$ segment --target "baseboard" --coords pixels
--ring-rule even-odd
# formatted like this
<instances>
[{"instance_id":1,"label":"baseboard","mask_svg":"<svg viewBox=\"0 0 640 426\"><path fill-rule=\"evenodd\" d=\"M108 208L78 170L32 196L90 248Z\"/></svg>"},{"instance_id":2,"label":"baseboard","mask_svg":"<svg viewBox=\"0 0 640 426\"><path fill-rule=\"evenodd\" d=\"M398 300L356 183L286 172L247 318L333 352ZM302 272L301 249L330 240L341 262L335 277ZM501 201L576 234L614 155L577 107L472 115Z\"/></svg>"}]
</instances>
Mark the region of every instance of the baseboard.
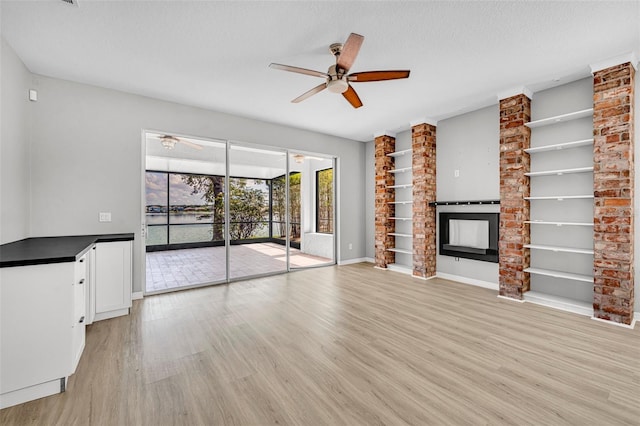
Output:
<instances>
[{"instance_id":1,"label":"baseboard","mask_svg":"<svg viewBox=\"0 0 640 426\"><path fill-rule=\"evenodd\" d=\"M115 317L129 315L129 308L125 308L123 309L119 309L117 310L100 313L96 313L94 320L94 322L113 318Z\"/></svg>"},{"instance_id":2,"label":"baseboard","mask_svg":"<svg viewBox=\"0 0 640 426\"><path fill-rule=\"evenodd\" d=\"M371 263L373 263L373 258L365 257L361 258L342 260L338 261L338 265L346 265L360 263L366 262Z\"/></svg>"},{"instance_id":3,"label":"baseboard","mask_svg":"<svg viewBox=\"0 0 640 426\"><path fill-rule=\"evenodd\" d=\"M499 290L498 284L466 277L459 276L440 272L436 272L436 277L462 283L490 289L493 290Z\"/></svg>"},{"instance_id":4,"label":"baseboard","mask_svg":"<svg viewBox=\"0 0 640 426\"><path fill-rule=\"evenodd\" d=\"M600 322L620 327L630 329L634 329L636 322L637 321L636 316L640 315L640 313L634 312L634 318L632 321L630 325L628 325L608 320L606 320L594 317L591 317L591 319Z\"/></svg>"},{"instance_id":5,"label":"baseboard","mask_svg":"<svg viewBox=\"0 0 640 426\"><path fill-rule=\"evenodd\" d=\"M525 303L525 300L510 298L512 297L501 296L503 295L501 295L496 296L500 299L507 300L513 302L521 303Z\"/></svg>"},{"instance_id":6,"label":"baseboard","mask_svg":"<svg viewBox=\"0 0 640 426\"><path fill-rule=\"evenodd\" d=\"M52 395L57 394L62 392L61 379L66 381L66 377L60 379L56 379L36 385L4 393L5 394L0 395L0 409L3 409L30 401Z\"/></svg>"},{"instance_id":7,"label":"baseboard","mask_svg":"<svg viewBox=\"0 0 640 426\"><path fill-rule=\"evenodd\" d=\"M133 292L131 298L132 300L136 300L143 299L144 295L143 292L139 291L141 292Z\"/></svg>"}]
</instances>

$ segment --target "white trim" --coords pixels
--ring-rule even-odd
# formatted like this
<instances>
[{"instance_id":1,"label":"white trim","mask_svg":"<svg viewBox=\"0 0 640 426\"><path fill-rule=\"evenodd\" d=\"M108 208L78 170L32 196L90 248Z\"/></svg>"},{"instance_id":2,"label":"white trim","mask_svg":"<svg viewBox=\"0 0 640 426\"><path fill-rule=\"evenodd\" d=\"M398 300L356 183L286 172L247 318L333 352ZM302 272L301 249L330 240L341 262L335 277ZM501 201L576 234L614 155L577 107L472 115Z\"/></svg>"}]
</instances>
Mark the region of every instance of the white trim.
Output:
<instances>
[{"instance_id":1,"label":"white trim","mask_svg":"<svg viewBox=\"0 0 640 426\"><path fill-rule=\"evenodd\" d=\"M131 299L134 300L138 300L143 299L144 295L145 294L141 291L137 292L132 292Z\"/></svg>"},{"instance_id":2,"label":"white trim","mask_svg":"<svg viewBox=\"0 0 640 426\"><path fill-rule=\"evenodd\" d=\"M129 312L129 308L124 308L122 309L116 310L100 313L96 313L96 314L94 318L94 322L117 317L122 316L129 315L130 311Z\"/></svg>"},{"instance_id":3,"label":"white trim","mask_svg":"<svg viewBox=\"0 0 640 426\"><path fill-rule=\"evenodd\" d=\"M499 288L498 284L477 279L460 276L455 275L441 272L436 272L436 277L462 283L490 289L494 290L498 290Z\"/></svg>"},{"instance_id":4,"label":"white trim","mask_svg":"<svg viewBox=\"0 0 640 426\"><path fill-rule=\"evenodd\" d=\"M506 99L520 94L524 94L526 96L531 100L533 96L533 92L524 86L517 86L519 87L514 87L502 91L497 93L497 98L498 102L504 99Z\"/></svg>"},{"instance_id":5,"label":"white trim","mask_svg":"<svg viewBox=\"0 0 640 426\"><path fill-rule=\"evenodd\" d=\"M373 263L373 259L371 258L364 257L360 258L350 259L344 260L340 260L338 261L338 265L342 266L343 265L347 265L365 262L372 263Z\"/></svg>"},{"instance_id":6,"label":"white trim","mask_svg":"<svg viewBox=\"0 0 640 426\"><path fill-rule=\"evenodd\" d=\"M380 130L373 133L373 137L376 138L382 136L387 136L395 138L397 133L385 130Z\"/></svg>"},{"instance_id":7,"label":"white trim","mask_svg":"<svg viewBox=\"0 0 640 426\"><path fill-rule=\"evenodd\" d=\"M519 303L525 303L525 300L515 299L513 298L500 295L496 296L500 299L506 300Z\"/></svg>"},{"instance_id":8,"label":"white trim","mask_svg":"<svg viewBox=\"0 0 640 426\"><path fill-rule=\"evenodd\" d=\"M438 120L430 119L431 118L422 117L424 118L420 118L413 120L410 121L410 126L413 127L422 124L428 124L433 126L437 126Z\"/></svg>"},{"instance_id":9,"label":"white trim","mask_svg":"<svg viewBox=\"0 0 640 426\"><path fill-rule=\"evenodd\" d=\"M638 59L634 52L629 52L622 55L617 56L608 58L607 59L590 64L591 72L593 74L596 72L618 65L630 62L635 69L638 70Z\"/></svg>"},{"instance_id":10,"label":"white trim","mask_svg":"<svg viewBox=\"0 0 640 426\"><path fill-rule=\"evenodd\" d=\"M634 318L632 321L631 325L628 325L612 321L594 317L591 317L591 319L600 322L612 325L629 329L634 329L636 323L636 319L635 316L639 314L638 313L634 313Z\"/></svg>"},{"instance_id":11,"label":"white trim","mask_svg":"<svg viewBox=\"0 0 640 426\"><path fill-rule=\"evenodd\" d=\"M63 378L58 378L50 381L4 393L0 395L0 409L4 409L13 406L45 397L61 393L61 379L64 379L66 384L67 377Z\"/></svg>"},{"instance_id":12,"label":"white trim","mask_svg":"<svg viewBox=\"0 0 640 426\"><path fill-rule=\"evenodd\" d=\"M374 265L374 269L376 269L384 271L388 271L390 269L386 268L383 268L376 265Z\"/></svg>"}]
</instances>

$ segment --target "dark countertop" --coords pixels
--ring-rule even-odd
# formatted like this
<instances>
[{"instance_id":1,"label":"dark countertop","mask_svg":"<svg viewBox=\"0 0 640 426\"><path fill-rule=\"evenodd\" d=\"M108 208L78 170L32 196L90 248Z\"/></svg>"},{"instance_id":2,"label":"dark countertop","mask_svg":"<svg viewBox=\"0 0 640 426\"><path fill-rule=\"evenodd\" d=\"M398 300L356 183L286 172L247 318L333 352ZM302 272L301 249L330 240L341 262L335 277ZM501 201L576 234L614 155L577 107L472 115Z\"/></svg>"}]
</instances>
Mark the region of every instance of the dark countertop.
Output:
<instances>
[{"instance_id":1,"label":"dark countertop","mask_svg":"<svg viewBox=\"0 0 640 426\"><path fill-rule=\"evenodd\" d=\"M0 245L0 268L8 267L70 262L74 262L88 251L94 243L122 241L131 241L135 238L133 233L125 233L121 234L115 234L72 236L28 238L10 243Z\"/></svg>"}]
</instances>

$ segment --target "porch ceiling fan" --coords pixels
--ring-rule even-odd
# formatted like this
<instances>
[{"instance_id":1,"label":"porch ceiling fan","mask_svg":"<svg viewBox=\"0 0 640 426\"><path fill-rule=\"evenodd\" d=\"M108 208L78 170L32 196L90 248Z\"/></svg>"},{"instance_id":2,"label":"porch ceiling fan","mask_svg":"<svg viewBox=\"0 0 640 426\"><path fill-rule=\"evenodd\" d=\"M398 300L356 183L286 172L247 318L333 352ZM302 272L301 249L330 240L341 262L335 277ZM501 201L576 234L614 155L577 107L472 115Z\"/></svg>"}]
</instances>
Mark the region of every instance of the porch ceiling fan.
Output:
<instances>
[{"instance_id":1,"label":"porch ceiling fan","mask_svg":"<svg viewBox=\"0 0 640 426\"><path fill-rule=\"evenodd\" d=\"M351 33L345 43L334 43L330 45L329 50L335 57L336 61L335 65L331 65L326 73L308 69L275 63L269 64L271 68L318 77L325 78L324 82L292 100L293 103L298 103L325 89L335 93L341 93L346 100L356 109L363 105L358 95L350 83L369 82L409 78L410 70L367 71L348 74L357 56L364 39L362 35Z\"/></svg>"},{"instance_id":2,"label":"porch ceiling fan","mask_svg":"<svg viewBox=\"0 0 640 426\"><path fill-rule=\"evenodd\" d=\"M163 147L169 150L175 149L176 144L180 143L193 149L202 150L203 148L202 146L192 142L183 138L178 137L166 134L162 135L154 134L149 134L149 138L159 140Z\"/></svg>"}]
</instances>

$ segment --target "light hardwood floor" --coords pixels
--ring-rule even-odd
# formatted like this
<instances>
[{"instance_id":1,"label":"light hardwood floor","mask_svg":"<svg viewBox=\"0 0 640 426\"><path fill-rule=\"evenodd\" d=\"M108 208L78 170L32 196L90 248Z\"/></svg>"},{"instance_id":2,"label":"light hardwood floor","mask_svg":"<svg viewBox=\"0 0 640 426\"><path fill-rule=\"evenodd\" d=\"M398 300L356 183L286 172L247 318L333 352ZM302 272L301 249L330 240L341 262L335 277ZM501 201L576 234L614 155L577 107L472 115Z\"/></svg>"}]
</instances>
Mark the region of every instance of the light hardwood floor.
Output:
<instances>
[{"instance_id":1,"label":"light hardwood floor","mask_svg":"<svg viewBox=\"0 0 640 426\"><path fill-rule=\"evenodd\" d=\"M147 424L152 425L193 424L214 425L374 425L378 424L453 425L471 424L600 425L640 424L640 327L630 330L547 308L497 299L495 291L439 280L422 281L401 274L374 269L369 263L316 269L231 284L150 297L135 302L130 316L99 322L88 328L86 348L76 374L69 380L68 392L0 411L0 424L121 425Z\"/></svg>"}]
</instances>

